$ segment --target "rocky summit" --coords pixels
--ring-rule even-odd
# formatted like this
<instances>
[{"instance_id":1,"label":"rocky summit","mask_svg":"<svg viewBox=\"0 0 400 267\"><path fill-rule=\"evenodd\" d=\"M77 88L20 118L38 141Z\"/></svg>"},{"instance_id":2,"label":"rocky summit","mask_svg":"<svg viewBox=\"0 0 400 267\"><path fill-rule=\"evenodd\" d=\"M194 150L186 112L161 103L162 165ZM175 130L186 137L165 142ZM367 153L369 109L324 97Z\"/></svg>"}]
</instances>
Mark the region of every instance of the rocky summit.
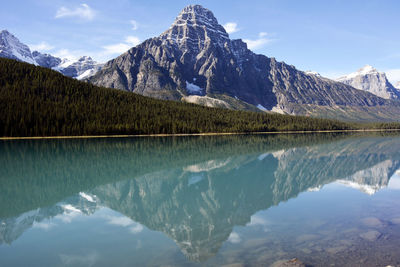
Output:
<instances>
[{"instance_id":1,"label":"rocky summit","mask_svg":"<svg viewBox=\"0 0 400 267\"><path fill-rule=\"evenodd\" d=\"M388 80L384 72L380 72L371 66L367 65L355 72L337 79L337 81L350 85L358 89L367 91L385 99L400 99L400 91L391 84Z\"/></svg>"}]
</instances>

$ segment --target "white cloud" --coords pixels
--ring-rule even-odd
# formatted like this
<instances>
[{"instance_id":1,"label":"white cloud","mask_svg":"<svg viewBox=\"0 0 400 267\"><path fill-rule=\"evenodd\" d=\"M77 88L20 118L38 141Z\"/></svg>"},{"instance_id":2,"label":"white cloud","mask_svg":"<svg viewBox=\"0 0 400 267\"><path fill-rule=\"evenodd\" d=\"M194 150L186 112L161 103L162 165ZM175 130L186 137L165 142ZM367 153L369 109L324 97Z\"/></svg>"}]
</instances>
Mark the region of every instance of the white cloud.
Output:
<instances>
[{"instance_id":1,"label":"white cloud","mask_svg":"<svg viewBox=\"0 0 400 267\"><path fill-rule=\"evenodd\" d=\"M223 26L228 34L231 34L236 32L240 30L237 27L237 23L233 22L229 22L223 25Z\"/></svg>"},{"instance_id":2,"label":"white cloud","mask_svg":"<svg viewBox=\"0 0 400 267\"><path fill-rule=\"evenodd\" d=\"M266 32L260 32L259 35L259 37L264 37L268 35L268 33Z\"/></svg>"},{"instance_id":3,"label":"white cloud","mask_svg":"<svg viewBox=\"0 0 400 267\"><path fill-rule=\"evenodd\" d=\"M227 241L231 243L236 244L241 242L241 238L240 238L239 234L235 233L237 232L232 232L229 236Z\"/></svg>"},{"instance_id":4,"label":"white cloud","mask_svg":"<svg viewBox=\"0 0 400 267\"><path fill-rule=\"evenodd\" d=\"M121 54L127 51L130 47L128 44L123 43L120 43L111 45L103 46L105 55L106 54Z\"/></svg>"},{"instance_id":5,"label":"white cloud","mask_svg":"<svg viewBox=\"0 0 400 267\"><path fill-rule=\"evenodd\" d=\"M41 51L41 52L45 51L49 51L54 49L54 46L52 46L45 42L40 42L42 43L31 45L29 46L32 52L33 51Z\"/></svg>"},{"instance_id":6,"label":"white cloud","mask_svg":"<svg viewBox=\"0 0 400 267\"><path fill-rule=\"evenodd\" d=\"M134 222L130 219L127 217L123 217L109 216L108 219L108 223L114 225L116 225L124 227L132 225Z\"/></svg>"},{"instance_id":7,"label":"white cloud","mask_svg":"<svg viewBox=\"0 0 400 267\"><path fill-rule=\"evenodd\" d=\"M138 37L134 36L127 36L125 39L125 43L130 44L130 45L135 46L139 44L140 44L140 39Z\"/></svg>"},{"instance_id":8,"label":"white cloud","mask_svg":"<svg viewBox=\"0 0 400 267\"><path fill-rule=\"evenodd\" d=\"M130 24L132 25L132 30L137 30L139 26L137 22L138 21L132 20L130 20Z\"/></svg>"},{"instance_id":9,"label":"white cloud","mask_svg":"<svg viewBox=\"0 0 400 267\"><path fill-rule=\"evenodd\" d=\"M143 227L141 224L136 223L134 226L130 227L130 232L134 234L137 234L143 231L144 228Z\"/></svg>"},{"instance_id":10,"label":"white cloud","mask_svg":"<svg viewBox=\"0 0 400 267\"><path fill-rule=\"evenodd\" d=\"M258 49L264 46L272 41L273 40L266 37L268 34L265 32L260 32L258 38L258 39L253 40L249 39L245 39L242 41L246 42L249 49Z\"/></svg>"},{"instance_id":11,"label":"white cloud","mask_svg":"<svg viewBox=\"0 0 400 267\"><path fill-rule=\"evenodd\" d=\"M99 260L100 256L96 251L92 251L85 255L64 254L60 254L59 256L64 266L93 266Z\"/></svg>"},{"instance_id":12,"label":"white cloud","mask_svg":"<svg viewBox=\"0 0 400 267\"><path fill-rule=\"evenodd\" d=\"M66 58L67 59L70 61L77 61L81 54L79 51L71 51L67 49L62 49L58 50L51 54L62 59Z\"/></svg>"},{"instance_id":13,"label":"white cloud","mask_svg":"<svg viewBox=\"0 0 400 267\"><path fill-rule=\"evenodd\" d=\"M37 228L42 229L46 231L55 226L57 225L53 223L36 222L35 222L34 221L33 228Z\"/></svg>"},{"instance_id":14,"label":"white cloud","mask_svg":"<svg viewBox=\"0 0 400 267\"><path fill-rule=\"evenodd\" d=\"M123 227L128 227L129 231L134 234L137 234L143 231L144 227L140 224L135 222L129 218L128 217L110 216L105 216L105 220L106 218L109 225L110 224L115 225Z\"/></svg>"},{"instance_id":15,"label":"white cloud","mask_svg":"<svg viewBox=\"0 0 400 267\"><path fill-rule=\"evenodd\" d=\"M127 36L124 43L110 44L112 45L103 46L104 52L104 54L108 55L111 54L121 54L125 52L130 49L130 48L139 44L140 43L140 39L138 37L134 36Z\"/></svg>"},{"instance_id":16,"label":"white cloud","mask_svg":"<svg viewBox=\"0 0 400 267\"><path fill-rule=\"evenodd\" d=\"M400 81L400 69L388 69L390 70L386 70L385 72L390 82L394 83L398 81Z\"/></svg>"},{"instance_id":17,"label":"white cloud","mask_svg":"<svg viewBox=\"0 0 400 267\"><path fill-rule=\"evenodd\" d=\"M64 6L58 9L56 13L55 18L74 17L75 17L87 20L92 20L95 16L96 13L89 5L85 4L81 4L80 6L74 9L72 9L65 7Z\"/></svg>"}]
</instances>

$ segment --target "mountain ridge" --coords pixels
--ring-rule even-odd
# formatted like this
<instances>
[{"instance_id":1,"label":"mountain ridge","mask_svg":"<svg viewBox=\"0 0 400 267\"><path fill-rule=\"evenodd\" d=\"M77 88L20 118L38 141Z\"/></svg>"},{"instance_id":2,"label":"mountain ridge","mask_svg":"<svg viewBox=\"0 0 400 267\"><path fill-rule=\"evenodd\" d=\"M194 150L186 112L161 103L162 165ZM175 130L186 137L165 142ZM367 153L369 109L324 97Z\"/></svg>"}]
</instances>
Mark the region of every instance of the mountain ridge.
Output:
<instances>
[{"instance_id":1,"label":"mountain ridge","mask_svg":"<svg viewBox=\"0 0 400 267\"><path fill-rule=\"evenodd\" d=\"M157 37L151 38L132 48L118 57L107 62L101 70L87 80L96 85L125 90L156 98L183 101L190 99L193 103L210 104L207 97L223 101L223 98L241 101L259 109L295 115L322 116L336 118L338 112L348 120L398 120L392 114L400 114L400 103L391 102L372 94L329 79L299 71L295 67L266 56L253 53L241 39L232 40L210 11L198 5L190 5L181 11L169 29ZM194 85L197 90L193 91Z\"/></svg>"},{"instance_id":2,"label":"mountain ridge","mask_svg":"<svg viewBox=\"0 0 400 267\"><path fill-rule=\"evenodd\" d=\"M29 46L23 43L16 37L7 30L2 30L0 33L0 57L13 59L48 68L58 71L67 76L72 78L83 79L89 77L98 71L103 66L89 57L85 56L80 57L77 61L70 61L67 59L62 59L49 54L36 51L31 52Z\"/></svg>"}]
</instances>

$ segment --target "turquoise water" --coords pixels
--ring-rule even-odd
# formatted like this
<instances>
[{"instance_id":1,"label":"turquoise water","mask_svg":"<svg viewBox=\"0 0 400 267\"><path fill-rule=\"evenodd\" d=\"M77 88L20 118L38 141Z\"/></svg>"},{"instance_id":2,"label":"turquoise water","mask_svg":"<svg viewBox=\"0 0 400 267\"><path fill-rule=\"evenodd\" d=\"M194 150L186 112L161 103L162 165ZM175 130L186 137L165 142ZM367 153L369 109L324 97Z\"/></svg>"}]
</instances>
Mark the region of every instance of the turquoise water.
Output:
<instances>
[{"instance_id":1,"label":"turquoise water","mask_svg":"<svg viewBox=\"0 0 400 267\"><path fill-rule=\"evenodd\" d=\"M1 141L0 146L0 266L223 266L268 266L277 261L295 257L312 266L400 266L400 136L393 134L309 134L305 135L248 135L240 136L49 140L33 140Z\"/></svg>"}]
</instances>

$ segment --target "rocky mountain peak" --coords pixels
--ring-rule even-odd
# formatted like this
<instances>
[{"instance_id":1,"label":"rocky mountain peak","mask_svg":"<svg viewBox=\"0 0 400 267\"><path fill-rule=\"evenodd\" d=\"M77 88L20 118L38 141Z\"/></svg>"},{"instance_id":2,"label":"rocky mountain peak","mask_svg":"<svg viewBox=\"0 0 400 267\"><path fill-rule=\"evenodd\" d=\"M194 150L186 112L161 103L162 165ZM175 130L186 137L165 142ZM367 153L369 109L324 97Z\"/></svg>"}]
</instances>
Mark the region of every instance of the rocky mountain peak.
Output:
<instances>
[{"instance_id":1,"label":"rocky mountain peak","mask_svg":"<svg viewBox=\"0 0 400 267\"><path fill-rule=\"evenodd\" d=\"M211 11L199 5L189 5L181 11L169 29L160 36L164 40L174 43L176 43L181 47L196 51L201 50L208 43L213 43L223 47L225 42L229 40L229 36L221 24L220 25Z\"/></svg>"},{"instance_id":2,"label":"rocky mountain peak","mask_svg":"<svg viewBox=\"0 0 400 267\"><path fill-rule=\"evenodd\" d=\"M377 69L376 69L370 65L366 64L368 65L366 65L360 69L359 68L358 73L363 74L378 73Z\"/></svg>"},{"instance_id":3,"label":"rocky mountain peak","mask_svg":"<svg viewBox=\"0 0 400 267\"><path fill-rule=\"evenodd\" d=\"M78 61L79 62L91 62L94 60L89 56L83 56L79 58Z\"/></svg>"},{"instance_id":4,"label":"rocky mountain peak","mask_svg":"<svg viewBox=\"0 0 400 267\"><path fill-rule=\"evenodd\" d=\"M349 74L340 78L336 80L358 89L367 91L385 99L400 99L400 91L395 88L388 80L385 73L379 71L370 65L366 65L355 72Z\"/></svg>"},{"instance_id":5,"label":"rocky mountain peak","mask_svg":"<svg viewBox=\"0 0 400 267\"><path fill-rule=\"evenodd\" d=\"M28 62L28 63L37 65L37 64L32 56L31 52L28 46L22 43L12 34L6 30L2 30L1 32L0 30L0 57L2 57L14 59L21 61Z\"/></svg>"}]
</instances>

